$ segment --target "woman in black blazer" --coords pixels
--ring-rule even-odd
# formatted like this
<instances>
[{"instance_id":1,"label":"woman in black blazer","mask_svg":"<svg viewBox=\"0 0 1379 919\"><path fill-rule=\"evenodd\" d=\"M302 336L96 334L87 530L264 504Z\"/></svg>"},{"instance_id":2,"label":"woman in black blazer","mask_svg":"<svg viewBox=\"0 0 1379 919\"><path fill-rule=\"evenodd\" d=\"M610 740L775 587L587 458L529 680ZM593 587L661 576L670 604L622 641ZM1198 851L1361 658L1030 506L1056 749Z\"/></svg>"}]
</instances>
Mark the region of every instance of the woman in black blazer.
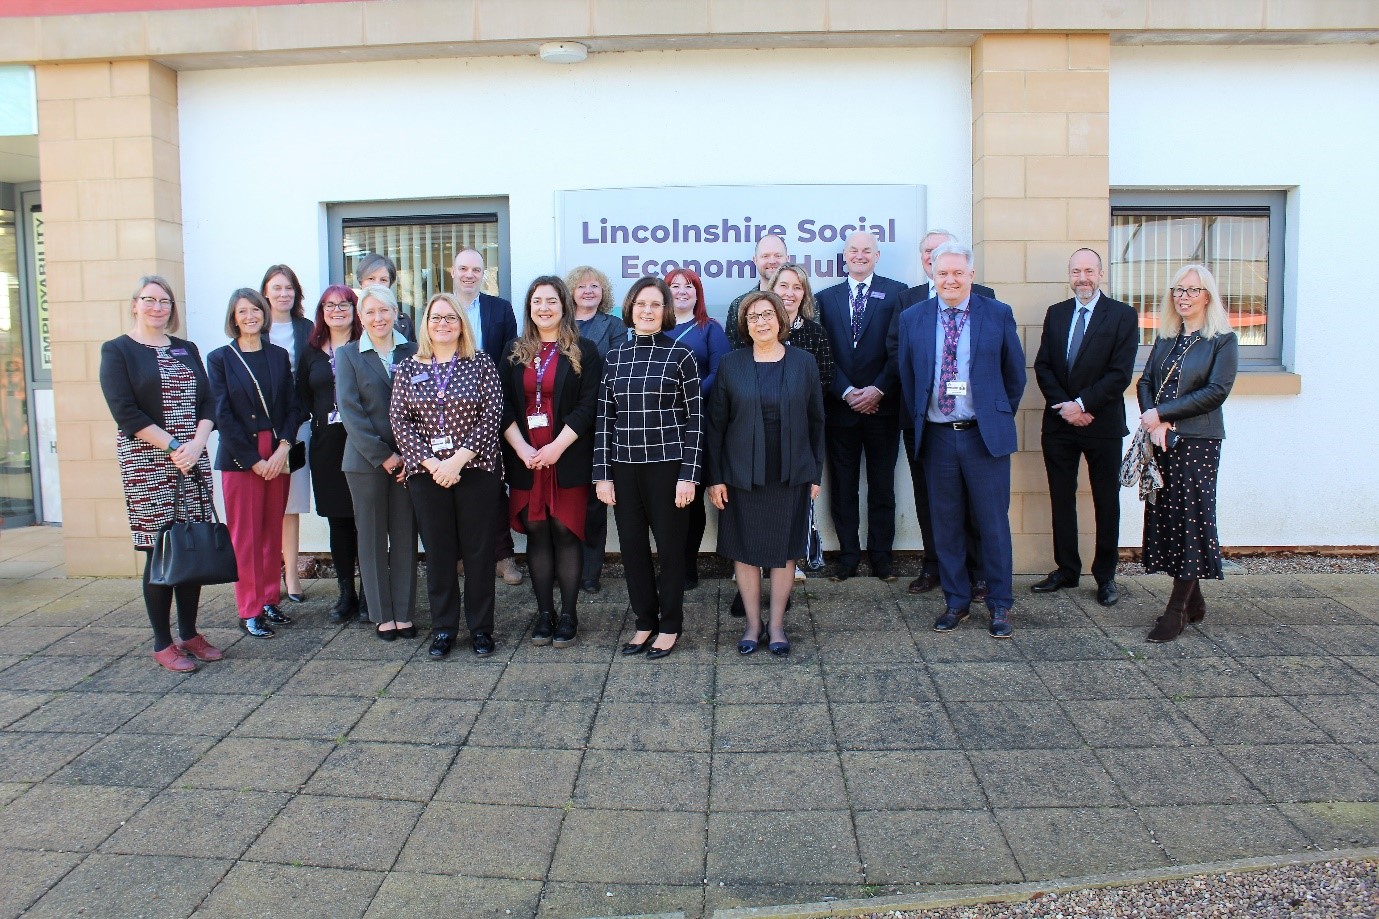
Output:
<instances>
[{"instance_id":1,"label":"woman in black blazer","mask_svg":"<svg viewBox=\"0 0 1379 919\"><path fill-rule=\"evenodd\" d=\"M198 488L184 506L190 520L211 519L210 495L210 465L204 449L213 427L214 407L208 379L195 344L169 334L179 328L177 304L169 282L160 276L142 277L129 304L134 323L128 333L101 345L100 386L117 425L116 446L134 548L150 552L159 529L173 520L175 491L179 483ZM158 586L149 583L150 565L144 564L143 598L154 635L154 659L169 671L184 672L197 669L192 657L202 661L219 660L223 654L196 631L200 585ZM174 597L177 605L178 639L172 637L170 621ZM183 475L200 479L198 483L181 482Z\"/></svg>"},{"instance_id":2,"label":"woman in black blazer","mask_svg":"<svg viewBox=\"0 0 1379 919\"><path fill-rule=\"evenodd\" d=\"M532 634L532 644L562 648L575 643L578 627L576 603L583 560L583 546L593 458L593 434L603 362L594 344L580 336L568 287L558 277L542 275L529 286L523 333L512 343L500 369L504 391L504 459L510 488L509 513L511 529L526 533L528 562L539 612ZM558 578L563 601L557 618L554 601L554 583Z\"/></svg>"},{"instance_id":3,"label":"woman in black blazer","mask_svg":"<svg viewBox=\"0 0 1379 919\"><path fill-rule=\"evenodd\" d=\"M1192 264L1179 269L1161 303L1158 335L1137 386L1142 425L1156 448L1155 458L1165 484L1153 503L1145 502L1142 560L1148 573L1168 572L1175 581L1166 609L1146 638L1155 643L1174 641L1189 623L1201 621L1206 611L1199 579L1223 579L1216 515L1216 489L1224 427L1222 406L1233 386L1238 366L1238 339L1231 327L1213 275L1204 265Z\"/></svg>"},{"instance_id":4,"label":"woman in black blazer","mask_svg":"<svg viewBox=\"0 0 1379 919\"><path fill-rule=\"evenodd\" d=\"M805 349L785 346L790 330L782 300L773 293L756 291L745 297L738 312L740 339L752 341L751 349L740 349L722 357L708 415L708 466L709 498L720 511L717 552L734 561L738 587L746 613L746 628L737 650L744 655L753 654L764 641L775 656L788 655L790 646L784 632L784 617L794 582L794 560L806 553L810 502L819 492L823 465L824 422L822 393L817 362ZM760 581L762 568L770 569L771 599L769 628L762 628Z\"/></svg>"},{"instance_id":5,"label":"woman in black blazer","mask_svg":"<svg viewBox=\"0 0 1379 919\"><path fill-rule=\"evenodd\" d=\"M270 624L285 624L292 621L277 608L281 598L279 571L282 555L282 521L287 501L290 451L301 417L288 352L266 340L272 313L262 295L252 289L240 288L231 295L226 318L226 333L234 340L208 355L208 368L220 437L214 468L220 470L226 514L240 574L235 590L241 629L254 638L271 638L275 634Z\"/></svg>"}]
</instances>

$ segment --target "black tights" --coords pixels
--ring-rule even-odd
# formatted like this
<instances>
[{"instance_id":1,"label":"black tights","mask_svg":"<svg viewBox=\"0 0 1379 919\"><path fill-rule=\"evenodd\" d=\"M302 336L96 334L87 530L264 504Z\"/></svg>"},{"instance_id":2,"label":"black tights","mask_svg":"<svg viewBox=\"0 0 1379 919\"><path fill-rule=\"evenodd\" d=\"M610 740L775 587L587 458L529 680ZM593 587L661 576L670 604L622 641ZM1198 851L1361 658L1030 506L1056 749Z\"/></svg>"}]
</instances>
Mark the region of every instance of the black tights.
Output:
<instances>
[{"instance_id":1,"label":"black tights","mask_svg":"<svg viewBox=\"0 0 1379 919\"><path fill-rule=\"evenodd\" d=\"M175 587L150 584L150 565L145 563L143 577L143 594L147 613L154 635L154 652L163 650L173 643L170 621L173 602L176 598L179 637L185 642L197 636L197 622L199 599L201 590L200 585L179 585Z\"/></svg>"},{"instance_id":2,"label":"black tights","mask_svg":"<svg viewBox=\"0 0 1379 919\"><path fill-rule=\"evenodd\" d=\"M581 539L549 513L543 521L528 521L525 509L522 513L522 522L527 535L528 566L539 610L546 613L554 610L554 586L558 579L562 596L561 615L574 615L583 562L583 544Z\"/></svg>"},{"instance_id":3,"label":"black tights","mask_svg":"<svg viewBox=\"0 0 1379 919\"><path fill-rule=\"evenodd\" d=\"M355 519L351 517L328 517L329 533L329 546L338 582L353 585L358 553L358 537Z\"/></svg>"}]
</instances>

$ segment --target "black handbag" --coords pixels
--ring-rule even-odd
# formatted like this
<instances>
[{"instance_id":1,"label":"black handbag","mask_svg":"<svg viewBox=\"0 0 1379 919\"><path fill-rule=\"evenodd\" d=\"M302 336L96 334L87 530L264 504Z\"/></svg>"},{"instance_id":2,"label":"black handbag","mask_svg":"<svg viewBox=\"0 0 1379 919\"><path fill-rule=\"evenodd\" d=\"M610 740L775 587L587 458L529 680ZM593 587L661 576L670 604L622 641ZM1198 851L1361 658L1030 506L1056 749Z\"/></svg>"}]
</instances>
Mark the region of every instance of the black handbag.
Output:
<instances>
[{"instance_id":1,"label":"black handbag","mask_svg":"<svg viewBox=\"0 0 1379 919\"><path fill-rule=\"evenodd\" d=\"M303 441L297 441L290 447L288 459L289 470L292 472L298 471L306 465L307 460L306 443Z\"/></svg>"},{"instance_id":2,"label":"black handbag","mask_svg":"<svg viewBox=\"0 0 1379 919\"><path fill-rule=\"evenodd\" d=\"M159 529L149 559L149 583L162 586L193 585L208 585L237 582L239 578L236 559L228 528L220 519L207 485L197 469L189 476L179 476L175 487L172 522ZM192 520L187 509L187 479L192 479L203 516L208 506L212 520Z\"/></svg>"}]
</instances>

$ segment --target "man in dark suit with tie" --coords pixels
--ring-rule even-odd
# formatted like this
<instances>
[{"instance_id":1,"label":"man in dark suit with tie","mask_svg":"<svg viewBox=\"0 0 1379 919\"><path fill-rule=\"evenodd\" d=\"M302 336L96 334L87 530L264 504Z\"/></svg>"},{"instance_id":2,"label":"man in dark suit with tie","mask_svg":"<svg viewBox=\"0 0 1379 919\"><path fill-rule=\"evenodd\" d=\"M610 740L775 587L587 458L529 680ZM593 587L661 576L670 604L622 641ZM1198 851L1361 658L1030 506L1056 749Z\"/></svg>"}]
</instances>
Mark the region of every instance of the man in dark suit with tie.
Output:
<instances>
[{"instance_id":1,"label":"man in dark suit with tie","mask_svg":"<svg viewBox=\"0 0 1379 919\"><path fill-rule=\"evenodd\" d=\"M1019 446L1015 418L1026 380L1024 356L1012 310L1007 304L972 292L973 250L949 241L933 252L935 296L904 313L899 330L899 371L905 409L914 421L916 449L922 457L933 517L935 542L946 608L933 627L938 632L952 631L970 613L971 585L965 563L969 509L981 536L983 572L988 583L989 633L999 639L1014 634L1008 616L1013 603L1011 535L1009 521L1011 455Z\"/></svg>"},{"instance_id":2,"label":"man in dark suit with tie","mask_svg":"<svg viewBox=\"0 0 1379 919\"><path fill-rule=\"evenodd\" d=\"M1033 371L1047 403L1043 418L1041 443L1049 486L1056 570L1030 588L1039 594L1077 586L1081 575L1076 502L1080 458L1086 456L1095 513L1095 552L1091 571L1098 585L1097 597L1102 606L1113 606L1120 597L1115 581L1120 514L1119 477L1123 437L1127 434L1124 395L1132 376L1138 341L1138 318L1134 308L1099 292L1103 271L1102 259L1093 249L1076 249L1069 262L1069 282L1075 297L1049 307Z\"/></svg>"},{"instance_id":3,"label":"man in dark suit with tie","mask_svg":"<svg viewBox=\"0 0 1379 919\"><path fill-rule=\"evenodd\" d=\"M905 287L899 282L873 273L880 254L877 239L868 232L852 233L845 242L844 259L849 277L817 294L821 324L828 336L835 360L833 380L825 397L826 455L831 474L830 512L840 546L837 567L830 579L840 582L856 575L861 555L859 509L861 462L865 453L868 485L868 530L867 547L873 575L885 581L893 581L892 557L895 523L894 476L899 447L898 394L880 389L887 363L886 337L893 311Z\"/></svg>"},{"instance_id":4,"label":"man in dark suit with tie","mask_svg":"<svg viewBox=\"0 0 1379 919\"><path fill-rule=\"evenodd\" d=\"M458 251L453 259L451 273L455 288L455 295L478 339L475 345L490 356L497 367L505 354L509 343L517 337L517 327L512 304L505 299L480 292L485 273L485 263L482 254L470 247ZM501 515L496 550L496 574L510 585L520 584L523 578L514 561L515 549L506 515Z\"/></svg>"},{"instance_id":5,"label":"man in dark suit with tie","mask_svg":"<svg viewBox=\"0 0 1379 919\"><path fill-rule=\"evenodd\" d=\"M938 555L934 548L932 514L921 460L916 456L913 421L905 412L900 412L901 431L911 478L917 521L919 525L924 549L920 574L908 585L908 593L915 595L926 593L939 585ZM935 228L928 231L921 242L920 257L926 282L905 290L893 315L887 339L888 361L886 389L893 390L898 386L899 319L907 309L934 296L932 289L932 254L943 243L957 240L956 236L947 230ZM983 603L988 592L980 567L980 544L975 525L969 520L969 542L967 554L967 567L972 584L973 602ZM974 283L971 290L990 299L997 299L993 289Z\"/></svg>"}]
</instances>

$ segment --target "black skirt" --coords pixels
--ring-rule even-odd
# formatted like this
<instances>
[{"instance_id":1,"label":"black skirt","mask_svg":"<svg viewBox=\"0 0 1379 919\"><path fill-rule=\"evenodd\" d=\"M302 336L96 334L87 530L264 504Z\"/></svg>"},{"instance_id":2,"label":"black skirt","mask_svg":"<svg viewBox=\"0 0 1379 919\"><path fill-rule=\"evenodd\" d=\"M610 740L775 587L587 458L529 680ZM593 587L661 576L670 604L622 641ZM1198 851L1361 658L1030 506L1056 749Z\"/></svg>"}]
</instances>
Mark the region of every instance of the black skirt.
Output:
<instances>
[{"instance_id":1,"label":"black skirt","mask_svg":"<svg viewBox=\"0 0 1379 919\"><path fill-rule=\"evenodd\" d=\"M351 495L341 467L346 440L344 424L313 425L309 445L309 463L316 513L323 517L354 517Z\"/></svg>"}]
</instances>

